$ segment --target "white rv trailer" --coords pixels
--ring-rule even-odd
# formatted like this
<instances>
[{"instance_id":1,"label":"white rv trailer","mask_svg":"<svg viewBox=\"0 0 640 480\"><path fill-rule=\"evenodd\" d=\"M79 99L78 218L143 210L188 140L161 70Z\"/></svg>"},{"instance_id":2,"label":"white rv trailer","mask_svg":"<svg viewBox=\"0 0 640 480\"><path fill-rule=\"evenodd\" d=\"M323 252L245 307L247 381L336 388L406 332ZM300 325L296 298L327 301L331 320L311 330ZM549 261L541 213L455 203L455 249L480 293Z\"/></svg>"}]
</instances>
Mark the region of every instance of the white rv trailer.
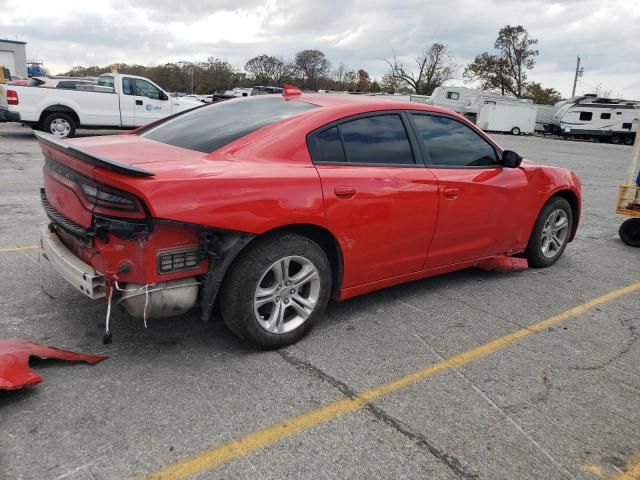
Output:
<instances>
[{"instance_id":1,"label":"white rv trailer","mask_svg":"<svg viewBox=\"0 0 640 480\"><path fill-rule=\"evenodd\" d=\"M508 132L514 135L527 134L533 134L535 129L537 110L534 105L527 104L513 105L506 104L500 105L486 104L481 107L477 117L476 123L478 127L485 131L498 132Z\"/></svg>"},{"instance_id":2,"label":"white rv trailer","mask_svg":"<svg viewBox=\"0 0 640 480\"><path fill-rule=\"evenodd\" d=\"M556 109L556 106L538 105L533 104L531 100L524 99L520 99L510 96L505 96L495 93L481 91L465 87L451 86L442 86L436 88L429 99L426 103L437 106L450 109L465 116L475 122L479 112L483 105L533 105L537 108L537 112L535 130L544 131L544 125L550 123L552 116Z\"/></svg>"},{"instance_id":3,"label":"white rv trailer","mask_svg":"<svg viewBox=\"0 0 640 480\"><path fill-rule=\"evenodd\" d=\"M622 143L632 145L635 139L635 122L640 121L640 102L618 99L599 98L593 94L581 97L575 97L564 102L556 112L551 123L544 128L548 131L567 137L590 139L591 138L616 144Z\"/></svg>"}]
</instances>

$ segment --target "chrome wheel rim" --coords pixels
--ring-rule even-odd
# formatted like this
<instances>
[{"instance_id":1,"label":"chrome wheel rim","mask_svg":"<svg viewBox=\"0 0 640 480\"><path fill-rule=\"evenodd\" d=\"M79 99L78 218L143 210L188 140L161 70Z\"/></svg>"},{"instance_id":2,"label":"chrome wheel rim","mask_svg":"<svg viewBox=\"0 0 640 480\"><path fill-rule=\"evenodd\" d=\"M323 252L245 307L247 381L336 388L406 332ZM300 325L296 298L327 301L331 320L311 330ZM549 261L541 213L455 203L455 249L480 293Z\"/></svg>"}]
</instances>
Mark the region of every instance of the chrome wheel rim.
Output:
<instances>
[{"instance_id":1,"label":"chrome wheel rim","mask_svg":"<svg viewBox=\"0 0 640 480\"><path fill-rule=\"evenodd\" d=\"M66 120L61 118L56 118L51 122L50 127L50 132L55 135L61 137L67 137L71 131L71 127L70 123Z\"/></svg>"},{"instance_id":2,"label":"chrome wheel rim","mask_svg":"<svg viewBox=\"0 0 640 480\"><path fill-rule=\"evenodd\" d=\"M541 250L543 255L547 258L553 258L559 254L567 239L568 233L569 221L567 213L562 209L557 209L550 213L544 225L541 238Z\"/></svg>"},{"instance_id":3,"label":"chrome wheel rim","mask_svg":"<svg viewBox=\"0 0 640 480\"><path fill-rule=\"evenodd\" d=\"M316 308L320 293L320 277L317 269L311 261L301 256L287 256L273 263L262 275L254 293L254 311L256 319L262 328L273 334L283 334L291 331L299 327L306 321Z\"/></svg>"}]
</instances>

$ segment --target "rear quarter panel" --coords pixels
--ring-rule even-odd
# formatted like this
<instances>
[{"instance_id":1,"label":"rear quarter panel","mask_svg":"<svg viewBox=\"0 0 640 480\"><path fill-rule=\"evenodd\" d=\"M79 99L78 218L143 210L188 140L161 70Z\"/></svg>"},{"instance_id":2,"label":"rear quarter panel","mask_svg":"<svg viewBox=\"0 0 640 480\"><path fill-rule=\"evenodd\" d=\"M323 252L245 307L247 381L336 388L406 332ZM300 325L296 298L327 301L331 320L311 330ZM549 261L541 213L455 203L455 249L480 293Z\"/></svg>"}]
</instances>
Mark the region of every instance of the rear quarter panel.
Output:
<instances>
[{"instance_id":1,"label":"rear quarter panel","mask_svg":"<svg viewBox=\"0 0 640 480\"><path fill-rule=\"evenodd\" d=\"M152 159L138 165L155 172L155 177L134 179L99 169L95 170L97 179L135 193L143 199L153 217L167 219L217 228L260 234L284 225L299 224L326 225L322 192L319 176L309 157L304 136L292 131L290 122L284 122L273 127L260 130L246 136L202 158L195 158L185 155L184 162L177 168L166 163L154 163Z\"/></svg>"}]
</instances>

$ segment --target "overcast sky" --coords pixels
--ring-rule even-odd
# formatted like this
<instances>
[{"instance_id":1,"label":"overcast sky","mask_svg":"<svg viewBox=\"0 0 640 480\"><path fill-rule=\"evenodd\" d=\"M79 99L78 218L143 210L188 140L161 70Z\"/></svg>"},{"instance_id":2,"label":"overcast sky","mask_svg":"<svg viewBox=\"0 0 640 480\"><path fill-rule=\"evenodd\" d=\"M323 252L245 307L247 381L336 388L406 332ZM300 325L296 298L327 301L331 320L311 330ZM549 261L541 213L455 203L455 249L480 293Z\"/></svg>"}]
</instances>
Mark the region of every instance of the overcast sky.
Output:
<instances>
[{"instance_id":1,"label":"overcast sky","mask_svg":"<svg viewBox=\"0 0 640 480\"><path fill-rule=\"evenodd\" d=\"M325 52L334 66L342 62L355 69L364 68L374 77L381 77L386 65L379 59L395 52L410 61L420 49L435 42L446 43L459 66L459 78L465 64L484 51L491 51L498 29L506 24L522 25L539 41L537 65L528 78L555 88L565 96L570 95L577 54L582 57L585 73L577 88L578 94L593 92L599 86L617 96L640 99L640 0L325 0L321 1L289 0L66 0L62 2L0 0L0 38L27 41L27 58L41 59L54 74L78 65L107 65L114 62L154 65L170 61L199 61L211 56L223 58L241 68L250 57L263 53L292 57L300 49L316 48ZM451 84L463 84L458 78Z\"/></svg>"}]
</instances>

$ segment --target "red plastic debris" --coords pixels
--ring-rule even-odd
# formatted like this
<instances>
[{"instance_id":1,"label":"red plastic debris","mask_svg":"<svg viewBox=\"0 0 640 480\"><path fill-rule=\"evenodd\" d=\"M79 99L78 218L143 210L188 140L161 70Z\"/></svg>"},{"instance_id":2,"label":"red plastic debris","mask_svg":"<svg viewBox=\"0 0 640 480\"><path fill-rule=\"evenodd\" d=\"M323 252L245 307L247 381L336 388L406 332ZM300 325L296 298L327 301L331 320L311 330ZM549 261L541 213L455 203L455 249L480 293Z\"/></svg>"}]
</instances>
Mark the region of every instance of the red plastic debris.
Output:
<instances>
[{"instance_id":1,"label":"red plastic debris","mask_svg":"<svg viewBox=\"0 0 640 480\"><path fill-rule=\"evenodd\" d=\"M51 358L72 361L84 361L93 364L109 358L105 356L81 354L47 346L23 339L0 339L0 390L15 390L41 382L44 379L31 369L29 365L29 358L34 357L45 359Z\"/></svg>"},{"instance_id":2,"label":"red plastic debris","mask_svg":"<svg viewBox=\"0 0 640 480\"><path fill-rule=\"evenodd\" d=\"M480 261L476 265L476 267L485 270L490 271L495 270L503 272L527 270L528 266L528 262L526 258L511 257L505 256L493 256Z\"/></svg>"}]
</instances>

